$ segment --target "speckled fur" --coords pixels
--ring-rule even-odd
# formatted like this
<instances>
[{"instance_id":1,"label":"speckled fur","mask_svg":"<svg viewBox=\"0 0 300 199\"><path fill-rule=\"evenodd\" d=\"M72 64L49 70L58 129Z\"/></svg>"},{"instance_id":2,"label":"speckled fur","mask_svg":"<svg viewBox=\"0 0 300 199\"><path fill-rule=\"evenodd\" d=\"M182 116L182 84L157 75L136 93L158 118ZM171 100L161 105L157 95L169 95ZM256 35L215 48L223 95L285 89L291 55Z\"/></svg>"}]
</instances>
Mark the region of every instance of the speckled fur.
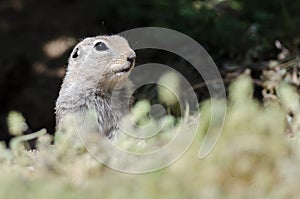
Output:
<instances>
[{"instance_id":1,"label":"speckled fur","mask_svg":"<svg viewBox=\"0 0 300 199\"><path fill-rule=\"evenodd\" d=\"M98 124L94 124L94 130L101 132L110 138L114 136L115 129L118 129L118 120L128 112L130 94L131 92L131 83L128 79L129 72L115 75L117 74L114 72L128 66L129 62L126 57L135 57L135 53L129 46L127 41L122 37L116 35L112 36L100 36L87 38L80 42L74 49L70 57L66 75L63 81L56 104L56 118L57 130L67 114L75 114L79 115L83 118L81 122L84 123L84 119L89 110L96 110ZM93 46L99 41L103 42L107 45L108 49L107 51L97 51ZM74 56L74 53L78 53L78 57Z\"/></svg>"}]
</instances>

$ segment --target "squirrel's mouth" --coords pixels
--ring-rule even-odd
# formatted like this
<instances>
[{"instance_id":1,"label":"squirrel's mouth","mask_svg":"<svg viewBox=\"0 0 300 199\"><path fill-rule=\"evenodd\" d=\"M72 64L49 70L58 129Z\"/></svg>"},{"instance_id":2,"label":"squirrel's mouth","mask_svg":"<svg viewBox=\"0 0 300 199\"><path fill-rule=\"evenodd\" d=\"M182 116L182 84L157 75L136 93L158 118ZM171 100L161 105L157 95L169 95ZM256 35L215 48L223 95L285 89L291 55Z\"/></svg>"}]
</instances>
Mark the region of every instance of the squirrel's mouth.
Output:
<instances>
[{"instance_id":1,"label":"squirrel's mouth","mask_svg":"<svg viewBox=\"0 0 300 199\"><path fill-rule=\"evenodd\" d=\"M127 67L126 67L116 71L115 73L126 73L130 71L131 67L131 66Z\"/></svg>"},{"instance_id":2,"label":"squirrel's mouth","mask_svg":"<svg viewBox=\"0 0 300 199\"><path fill-rule=\"evenodd\" d=\"M125 66L120 69L115 71L115 74L121 74L130 72L130 71L133 67L134 66L134 62L128 62Z\"/></svg>"}]
</instances>

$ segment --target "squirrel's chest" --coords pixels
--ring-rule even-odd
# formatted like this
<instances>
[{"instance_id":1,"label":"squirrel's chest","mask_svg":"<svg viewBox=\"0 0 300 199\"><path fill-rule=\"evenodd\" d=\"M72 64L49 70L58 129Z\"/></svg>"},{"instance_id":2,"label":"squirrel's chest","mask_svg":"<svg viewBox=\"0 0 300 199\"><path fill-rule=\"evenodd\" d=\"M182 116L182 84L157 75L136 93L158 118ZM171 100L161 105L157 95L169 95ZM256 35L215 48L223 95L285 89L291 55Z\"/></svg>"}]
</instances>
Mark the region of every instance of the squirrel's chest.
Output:
<instances>
[{"instance_id":1,"label":"squirrel's chest","mask_svg":"<svg viewBox=\"0 0 300 199\"><path fill-rule=\"evenodd\" d=\"M124 115L128 113L128 107L126 107L126 104L124 100L121 100L115 101L108 99L104 99L96 96L93 100L89 100L87 103L88 109L96 111L98 126L103 133L108 134L112 131L117 129L119 125L118 124L120 120Z\"/></svg>"}]
</instances>

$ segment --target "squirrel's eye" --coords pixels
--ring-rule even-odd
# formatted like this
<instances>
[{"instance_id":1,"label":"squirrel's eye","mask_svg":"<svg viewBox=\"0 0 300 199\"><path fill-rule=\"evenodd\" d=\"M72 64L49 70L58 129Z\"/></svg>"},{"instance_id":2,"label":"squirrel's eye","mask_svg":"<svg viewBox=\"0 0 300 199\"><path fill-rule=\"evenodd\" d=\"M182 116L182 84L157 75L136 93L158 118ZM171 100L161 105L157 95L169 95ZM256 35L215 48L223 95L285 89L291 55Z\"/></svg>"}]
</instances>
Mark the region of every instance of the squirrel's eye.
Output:
<instances>
[{"instance_id":1,"label":"squirrel's eye","mask_svg":"<svg viewBox=\"0 0 300 199\"><path fill-rule=\"evenodd\" d=\"M108 49L108 48L105 43L101 42L99 42L94 45L96 46L94 46L97 51L104 51Z\"/></svg>"},{"instance_id":2,"label":"squirrel's eye","mask_svg":"<svg viewBox=\"0 0 300 199\"><path fill-rule=\"evenodd\" d=\"M77 58L79 55L79 50L80 49L76 48L73 53L72 56L72 58Z\"/></svg>"}]
</instances>

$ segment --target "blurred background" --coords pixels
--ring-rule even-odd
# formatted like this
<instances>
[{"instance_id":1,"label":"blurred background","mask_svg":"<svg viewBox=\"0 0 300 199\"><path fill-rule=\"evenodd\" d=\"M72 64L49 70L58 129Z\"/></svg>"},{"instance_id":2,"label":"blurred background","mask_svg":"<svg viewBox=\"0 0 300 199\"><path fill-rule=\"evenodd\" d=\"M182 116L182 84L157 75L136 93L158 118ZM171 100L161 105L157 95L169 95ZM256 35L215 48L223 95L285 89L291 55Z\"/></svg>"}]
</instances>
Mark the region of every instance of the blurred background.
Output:
<instances>
[{"instance_id":1,"label":"blurred background","mask_svg":"<svg viewBox=\"0 0 300 199\"><path fill-rule=\"evenodd\" d=\"M269 60L283 62L298 58L300 42L300 1L290 0L162 0L143 1L133 0L91 0L87 1L71 0L0 0L0 140L8 140L6 119L10 110L20 111L24 115L31 130L35 131L45 127L49 133L53 133L55 125L54 108L71 49L80 39L101 34L113 34L133 28L148 26L156 26L174 29L188 35L200 43L214 59L223 75L226 83L249 67L253 71L252 75L258 82L263 70L268 67ZM193 74L192 67L181 67L189 64L183 60L167 53L150 50L144 50L137 52L137 65L151 60L151 62L166 63L180 67L184 70L186 75ZM194 86L201 82L201 78L196 75L192 75L191 80ZM205 89L199 89L199 96L208 95Z\"/></svg>"}]
</instances>

